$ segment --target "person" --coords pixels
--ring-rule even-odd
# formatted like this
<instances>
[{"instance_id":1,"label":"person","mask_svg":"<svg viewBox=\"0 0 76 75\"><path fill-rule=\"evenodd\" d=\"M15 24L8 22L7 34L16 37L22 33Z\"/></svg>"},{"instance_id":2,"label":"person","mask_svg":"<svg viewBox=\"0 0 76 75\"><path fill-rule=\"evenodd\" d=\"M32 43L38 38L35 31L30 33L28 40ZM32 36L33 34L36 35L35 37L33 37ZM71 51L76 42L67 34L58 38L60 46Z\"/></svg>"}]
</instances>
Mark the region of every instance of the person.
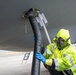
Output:
<instances>
[{"instance_id":1,"label":"person","mask_svg":"<svg viewBox=\"0 0 76 75\"><path fill-rule=\"evenodd\" d=\"M47 45L43 54L40 53L42 52L37 52L35 56L36 58L44 63L44 65L48 70L51 75L76 75L76 51L72 46L70 36L69 30L65 29L60 29L56 35L56 37L52 40L52 44L49 44Z\"/></svg>"}]
</instances>

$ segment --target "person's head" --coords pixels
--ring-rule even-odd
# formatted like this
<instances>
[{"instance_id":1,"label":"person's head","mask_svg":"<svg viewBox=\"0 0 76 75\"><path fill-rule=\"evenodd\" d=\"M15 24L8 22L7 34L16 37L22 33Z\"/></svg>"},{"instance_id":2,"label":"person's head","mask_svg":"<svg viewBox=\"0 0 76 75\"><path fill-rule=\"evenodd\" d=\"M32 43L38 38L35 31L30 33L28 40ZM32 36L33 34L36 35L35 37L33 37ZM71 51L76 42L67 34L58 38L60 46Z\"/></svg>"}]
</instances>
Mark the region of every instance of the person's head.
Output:
<instances>
[{"instance_id":1,"label":"person's head","mask_svg":"<svg viewBox=\"0 0 76 75\"><path fill-rule=\"evenodd\" d=\"M55 41L57 45L59 50L61 50L71 44L70 35L68 30L64 29L60 29L56 35Z\"/></svg>"}]
</instances>

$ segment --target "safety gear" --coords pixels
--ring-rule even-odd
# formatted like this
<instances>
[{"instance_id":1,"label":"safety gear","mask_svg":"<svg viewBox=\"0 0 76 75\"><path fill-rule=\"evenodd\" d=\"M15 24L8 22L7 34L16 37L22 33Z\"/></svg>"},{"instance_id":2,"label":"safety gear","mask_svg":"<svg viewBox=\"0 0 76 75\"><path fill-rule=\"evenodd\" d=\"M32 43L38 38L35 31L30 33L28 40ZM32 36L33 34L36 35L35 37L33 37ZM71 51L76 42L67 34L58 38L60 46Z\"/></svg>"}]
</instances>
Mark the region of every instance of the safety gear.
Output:
<instances>
[{"instance_id":1,"label":"safety gear","mask_svg":"<svg viewBox=\"0 0 76 75\"><path fill-rule=\"evenodd\" d=\"M46 59L55 58L54 55L54 53L52 52L52 48L56 54L57 57L61 57L60 52L60 51L56 45L56 43L52 43L50 46L50 44L46 46L44 54L43 54Z\"/></svg>"},{"instance_id":2,"label":"safety gear","mask_svg":"<svg viewBox=\"0 0 76 75\"><path fill-rule=\"evenodd\" d=\"M46 60L43 55L39 52L37 52L35 56L36 58L44 63L46 62Z\"/></svg>"},{"instance_id":3,"label":"safety gear","mask_svg":"<svg viewBox=\"0 0 76 75\"><path fill-rule=\"evenodd\" d=\"M50 45L51 44L47 45L46 50L45 56L43 56L47 59L45 60L50 59L54 59L55 69L58 71L62 71L66 70L71 69L71 70L73 74L74 75L76 75L76 52L72 46L70 45L64 48L62 49L64 50L59 50L57 47L57 45L54 49L55 43L53 43ZM52 46L53 47L56 54L57 54L57 58L54 57L54 54L53 54L51 48L52 50ZM52 54L51 55L48 53L51 52ZM49 52L48 51L49 49Z\"/></svg>"},{"instance_id":4,"label":"safety gear","mask_svg":"<svg viewBox=\"0 0 76 75\"><path fill-rule=\"evenodd\" d=\"M66 47L69 46L68 42L66 42L70 39L69 38L65 41L64 39L60 37L61 38L56 39L56 43L58 47L59 50L61 50Z\"/></svg>"},{"instance_id":5,"label":"safety gear","mask_svg":"<svg viewBox=\"0 0 76 75\"><path fill-rule=\"evenodd\" d=\"M58 71L71 70L73 74L74 75L76 75L76 50L72 47L70 37L69 31L64 29L61 29L57 34L55 38L53 40L52 44L50 45L51 44L47 45L46 50L44 56L46 59L46 60L49 59L53 59L52 65L54 62L55 69ZM52 47L57 56L57 57L56 59L53 52L52 51ZM47 62L50 63L50 62L51 61ZM60 47L60 51L59 49Z\"/></svg>"},{"instance_id":6,"label":"safety gear","mask_svg":"<svg viewBox=\"0 0 76 75\"><path fill-rule=\"evenodd\" d=\"M71 41L70 43L70 35L68 30L62 29L57 33L55 40L54 38L54 42L55 41L57 45L59 50L61 50L67 46L70 45Z\"/></svg>"},{"instance_id":7,"label":"safety gear","mask_svg":"<svg viewBox=\"0 0 76 75\"><path fill-rule=\"evenodd\" d=\"M65 29L60 29L57 34L56 37L56 38L60 38L60 37L64 39L64 40L68 42L68 44L71 44L69 31Z\"/></svg>"},{"instance_id":8,"label":"safety gear","mask_svg":"<svg viewBox=\"0 0 76 75\"><path fill-rule=\"evenodd\" d=\"M37 59L41 61L45 64L49 66L53 65L52 64L52 59L45 59L45 57L39 52L37 52L35 56Z\"/></svg>"},{"instance_id":9,"label":"safety gear","mask_svg":"<svg viewBox=\"0 0 76 75\"><path fill-rule=\"evenodd\" d=\"M45 64L49 66L52 66L52 59L46 59L46 63Z\"/></svg>"}]
</instances>

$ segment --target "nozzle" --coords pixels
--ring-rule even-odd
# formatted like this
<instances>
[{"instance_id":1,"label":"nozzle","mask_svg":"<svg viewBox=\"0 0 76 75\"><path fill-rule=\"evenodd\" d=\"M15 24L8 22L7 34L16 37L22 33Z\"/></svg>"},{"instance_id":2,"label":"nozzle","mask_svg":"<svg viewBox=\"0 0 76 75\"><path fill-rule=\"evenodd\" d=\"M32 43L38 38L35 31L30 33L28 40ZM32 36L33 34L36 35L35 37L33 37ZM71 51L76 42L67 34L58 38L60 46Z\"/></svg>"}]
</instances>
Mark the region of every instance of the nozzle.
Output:
<instances>
[{"instance_id":1,"label":"nozzle","mask_svg":"<svg viewBox=\"0 0 76 75\"><path fill-rule=\"evenodd\" d=\"M24 13L24 17L31 17L29 16L37 17L39 12L41 11L39 9L31 8L26 12Z\"/></svg>"}]
</instances>

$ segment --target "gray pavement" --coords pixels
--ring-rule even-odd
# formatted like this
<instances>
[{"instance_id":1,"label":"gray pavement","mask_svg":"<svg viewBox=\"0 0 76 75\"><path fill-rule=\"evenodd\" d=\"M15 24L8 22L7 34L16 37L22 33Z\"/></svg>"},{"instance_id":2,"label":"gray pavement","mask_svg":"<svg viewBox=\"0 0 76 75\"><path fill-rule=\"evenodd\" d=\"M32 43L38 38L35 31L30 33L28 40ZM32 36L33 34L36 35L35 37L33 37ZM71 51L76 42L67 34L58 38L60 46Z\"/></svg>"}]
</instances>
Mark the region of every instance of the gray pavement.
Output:
<instances>
[{"instance_id":1,"label":"gray pavement","mask_svg":"<svg viewBox=\"0 0 76 75\"><path fill-rule=\"evenodd\" d=\"M31 75L31 68L32 64L31 66L32 62L32 55L31 53L30 57L27 62L24 60L22 64L21 63L24 55L22 54L18 55L16 55L3 57L0 57L0 75ZM40 75L49 75L48 71L44 68L43 64L41 62L41 68L40 72L41 70ZM24 63L26 62L26 64Z\"/></svg>"}]
</instances>

